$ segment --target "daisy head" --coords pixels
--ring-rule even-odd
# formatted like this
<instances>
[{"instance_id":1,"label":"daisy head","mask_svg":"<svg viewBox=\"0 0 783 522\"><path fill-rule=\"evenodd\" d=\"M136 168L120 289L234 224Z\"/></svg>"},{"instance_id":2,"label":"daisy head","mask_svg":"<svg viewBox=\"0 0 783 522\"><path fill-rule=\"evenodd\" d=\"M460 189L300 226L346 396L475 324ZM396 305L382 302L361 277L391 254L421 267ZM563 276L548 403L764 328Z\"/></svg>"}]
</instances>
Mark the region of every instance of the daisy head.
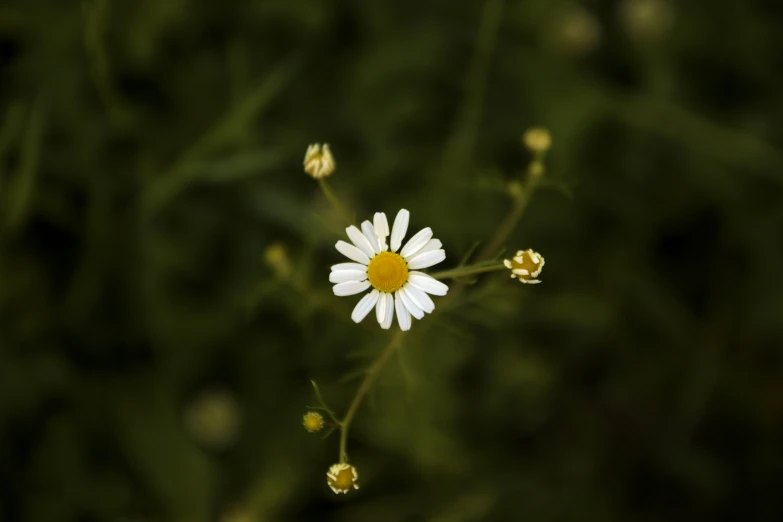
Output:
<instances>
[{"instance_id":1,"label":"daisy head","mask_svg":"<svg viewBox=\"0 0 783 522\"><path fill-rule=\"evenodd\" d=\"M419 319L434 310L434 303L428 294L440 296L446 295L448 288L445 284L419 271L442 262L446 257L440 241L433 238L433 231L428 226L415 234L400 248L407 231L410 214L403 208L397 215L390 233L386 215L381 212L375 214L372 224L369 220L361 223L361 230L354 226L345 229L351 242L337 241L336 249L354 262L332 265L330 277L335 295L340 296L354 295L372 289L357 304L350 318L358 323L375 307L377 321L383 329L390 329L395 313L401 329L407 331L411 326L411 316Z\"/></svg>"},{"instance_id":2,"label":"daisy head","mask_svg":"<svg viewBox=\"0 0 783 522\"><path fill-rule=\"evenodd\" d=\"M538 278L545 263L544 257L530 249L523 251L517 251L516 256L510 260L504 260L504 264L511 272L511 278L517 278L521 283L532 284L537 284L541 282Z\"/></svg>"},{"instance_id":3,"label":"daisy head","mask_svg":"<svg viewBox=\"0 0 783 522\"><path fill-rule=\"evenodd\" d=\"M339 463L331 466L327 472L327 483L332 490L337 494L343 493L344 494L348 492L352 489L359 489L358 480L358 473L355 467L347 463Z\"/></svg>"}]
</instances>

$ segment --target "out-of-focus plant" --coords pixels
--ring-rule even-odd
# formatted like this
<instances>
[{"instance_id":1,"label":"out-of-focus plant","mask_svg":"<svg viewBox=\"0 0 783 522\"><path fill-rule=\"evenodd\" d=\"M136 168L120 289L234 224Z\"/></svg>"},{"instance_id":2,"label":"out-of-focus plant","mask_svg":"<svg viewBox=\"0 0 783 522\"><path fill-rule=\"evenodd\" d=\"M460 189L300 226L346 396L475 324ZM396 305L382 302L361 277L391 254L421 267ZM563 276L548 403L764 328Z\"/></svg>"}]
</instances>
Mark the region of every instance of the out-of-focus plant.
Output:
<instances>
[{"instance_id":1,"label":"out-of-focus plant","mask_svg":"<svg viewBox=\"0 0 783 522\"><path fill-rule=\"evenodd\" d=\"M358 488L358 471L349 461L348 442L351 425L363 401L392 355L405 341L412 324L412 318L419 320L436 309L429 295L444 296L443 302L455 307L467 288L481 274L508 269L511 277L523 283L540 283L539 276L544 265L544 257L532 250L518 251L511 259L499 260L505 249L505 243L520 221L545 171L545 157L553 142L547 129L530 127L522 136L522 145L533 155L523 179L514 181L514 189L509 191L513 203L507 215L478 254L473 257L476 244L457 267L427 275L417 270L441 263L446 257L445 250L429 228L422 229L403 244L410 217L407 209L399 210L391 230L385 213L376 213L372 221L361 222L361 230L351 223L346 207L325 179L335 171L335 161L328 145L313 144L308 147L304 161L304 172L318 181L324 196L339 215L349 223L346 232L351 242L337 241L336 249L352 261L332 266L331 280L335 296L353 295L370 290L357 304L350 318L358 324L374 309L380 328L391 329L395 313L400 330L392 333L386 346L371 363L344 415L340 417L326 403L315 381L312 385L318 405L309 408L323 410L330 417L332 428L339 430L339 461L327 470L327 484L336 493L345 493ZM282 247L275 245L267 249L267 263L280 275L287 274ZM315 411L304 414L303 425L308 432L318 432L324 425L324 418ZM457 283L450 291L441 280L453 280Z\"/></svg>"}]
</instances>

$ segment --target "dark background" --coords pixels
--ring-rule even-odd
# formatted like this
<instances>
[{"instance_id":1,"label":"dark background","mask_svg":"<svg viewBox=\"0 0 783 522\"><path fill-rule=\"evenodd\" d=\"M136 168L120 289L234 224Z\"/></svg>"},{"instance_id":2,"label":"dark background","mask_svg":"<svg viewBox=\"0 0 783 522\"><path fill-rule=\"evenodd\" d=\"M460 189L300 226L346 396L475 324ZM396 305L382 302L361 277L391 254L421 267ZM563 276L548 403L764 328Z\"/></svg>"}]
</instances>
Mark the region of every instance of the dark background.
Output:
<instances>
[{"instance_id":1,"label":"dark background","mask_svg":"<svg viewBox=\"0 0 783 522\"><path fill-rule=\"evenodd\" d=\"M14 0L0 6L0 521L67 521L598 521L783 520L783 152L783 19L780 2L768 0L637 1L271 0ZM355 420L348 449L363 488L338 498L326 486L325 471L338 458L336 434L325 441L304 431L300 417L314 401L308 379L317 379L330 406L344 413L364 370L390 338L371 318L358 327L348 317L357 298L334 298L327 277L343 227L301 165L308 143L329 141L338 163L331 185L359 218L410 208L412 230L431 225L454 267L475 241L488 241L510 205L506 184L520 177L531 157L519 142L524 129L544 125L554 136L545 179L507 247L536 249L547 258L540 286L522 286L502 272L481 277L457 302L420 322L387 367ZM264 250L277 242L287 251L287 265L265 263Z\"/></svg>"}]
</instances>

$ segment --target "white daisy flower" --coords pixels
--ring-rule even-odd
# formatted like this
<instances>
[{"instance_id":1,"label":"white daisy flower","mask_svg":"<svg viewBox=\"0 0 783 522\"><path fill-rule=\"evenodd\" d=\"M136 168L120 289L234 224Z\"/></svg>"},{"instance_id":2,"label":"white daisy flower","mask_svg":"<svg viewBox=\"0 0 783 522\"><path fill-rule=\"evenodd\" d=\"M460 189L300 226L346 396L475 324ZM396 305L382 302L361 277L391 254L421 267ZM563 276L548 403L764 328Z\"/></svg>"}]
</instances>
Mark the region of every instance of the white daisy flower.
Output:
<instances>
[{"instance_id":1,"label":"white daisy flower","mask_svg":"<svg viewBox=\"0 0 783 522\"><path fill-rule=\"evenodd\" d=\"M375 213L373 222L366 221L361 224L361 232L355 225L345 229L352 243L337 241L336 249L354 262L337 264L331 267L330 282L336 283L333 289L335 296L347 296L357 294L372 288L357 304L351 316L353 322L360 323L374 307L377 319L382 329L390 329L395 311L401 330L406 331L411 328L411 316L419 319L434 310L434 303L428 294L443 296L449 291L447 285L418 270L430 267L443 261L446 256L440 241L433 238L433 231L428 227L423 229L410 238L397 254L408 227L410 213L402 208L395 218L388 246L389 228L386 216L383 212Z\"/></svg>"}]
</instances>

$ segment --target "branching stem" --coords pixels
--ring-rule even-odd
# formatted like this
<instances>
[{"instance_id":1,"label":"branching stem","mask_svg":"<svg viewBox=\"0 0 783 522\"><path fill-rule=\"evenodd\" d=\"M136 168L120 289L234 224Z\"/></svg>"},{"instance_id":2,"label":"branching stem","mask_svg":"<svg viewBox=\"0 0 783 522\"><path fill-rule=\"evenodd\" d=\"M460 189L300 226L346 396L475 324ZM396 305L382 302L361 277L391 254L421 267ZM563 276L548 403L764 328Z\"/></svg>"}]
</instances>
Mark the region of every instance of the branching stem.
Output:
<instances>
[{"instance_id":1,"label":"branching stem","mask_svg":"<svg viewBox=\"0 0 783 522\"><path fill-rule=\"evenodd\" d=\"M339 424L340 432L341 430L339 449L341 463L349 462L346 449L348 436L351 424L365 396L372 386L377 378L380 372L403 339L405 332L398 330L392 337L390 341L368 370L343 419Z\"/></svg>"}]
</instances>

